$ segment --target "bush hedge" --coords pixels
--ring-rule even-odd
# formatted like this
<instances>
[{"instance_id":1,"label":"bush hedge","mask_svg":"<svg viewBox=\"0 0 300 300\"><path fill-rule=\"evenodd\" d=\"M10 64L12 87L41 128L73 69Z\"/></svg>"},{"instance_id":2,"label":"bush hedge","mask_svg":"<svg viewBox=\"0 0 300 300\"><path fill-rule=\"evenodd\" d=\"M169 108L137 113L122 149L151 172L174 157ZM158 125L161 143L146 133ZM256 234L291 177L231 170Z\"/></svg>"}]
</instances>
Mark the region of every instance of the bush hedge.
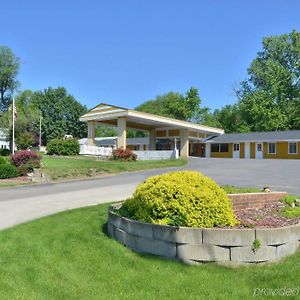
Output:
<instances>
[{"instance_id":1,"label":"bush hedge","mask_svg":"<svg viewBox=\"0 0 300 300\"><path fill-rule=\"evenodd\" d=\"M198 172L190 171L177 171L151 177L137 187L132 197L124 202L123 209L134 219L147 222L167 225L193 227L204 227L208 228L216 226L233 226L238 223L233 211L231 201L228 197L223 189L217 185L214 181Z\"/></svg>"},{"instance_id":2,"label":"bush hedge","mask_svg":"<svg viewBox=\"0 0 300 300\"><path fill-rule=\"evenodd\" d=\"M62 155L67 156L78 155L80 150L80 147L78 141L74 139L65 139L67 140L59 139L52 139L47 145L47 154L50 155Z\"/></svg>"},{"instance_id":3,"label":"bush hedge","mask_svg":"<svg viewBox=\"0 0 300 300\"><path fill-rule=\"evenodd\" d=\"M0 165L7 164L9 164L8 160L6 160L8 159L2 156L0 156Z\"/></svg>"},{"instance_id":4,"label":"bush hedge","mask_svg":"<svg viewBox=\"0 0 300 300\"><path fill-rule=\"evenodd\" d=\"M33 171L34 168L40 168L40 163L41 157L34 151L27 150L23 150L15 153L11 158L11 163L15 166L16 166L20 174L21 175L25 175Z\"/></svg>"},{"instance_id":5,"label":"bush hedge","mask_svg":"<svg viewBox=\"0 0 300 300\"><path fill-rule=\"evenodd\" d=\"M9 156L11 153L9 149L1 148L0 149L0 156Z\"/></svg>"},{"instance_id":6,"label":"bush hedge","mask_svg":"<svg viewBox=\"0 0 300 300\"><path fill-rule=\"evenodd\" d=\"M12 165L8 164L0 164L0 179L12 178L17 177L19 176L19 172L18 172L16 167Z\"/></svg>"},{"instance_id":7,"label":"bush hedge","mask_svg":"<svg viewBox=\"0 0 300 300\"><path fill-rule=\"evenodd\" d=\"M112 153L114 161L115 160L119 160L132 161L136 161L137 157L137 156L132 150L128 149L120 148L116 148L118 149L114 149Z\"/></svg>"}]
</instances>

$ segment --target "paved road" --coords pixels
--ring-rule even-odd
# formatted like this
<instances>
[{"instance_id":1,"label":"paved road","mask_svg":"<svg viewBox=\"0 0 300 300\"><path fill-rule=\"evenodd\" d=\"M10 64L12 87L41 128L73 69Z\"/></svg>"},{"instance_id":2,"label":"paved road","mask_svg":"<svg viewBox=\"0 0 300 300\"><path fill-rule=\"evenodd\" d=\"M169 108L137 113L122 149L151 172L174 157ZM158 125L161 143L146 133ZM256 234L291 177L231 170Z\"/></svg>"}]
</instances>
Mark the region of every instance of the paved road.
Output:
<instances>
[{"instance_id":1,"label":"paved road","mask_svg":"<svg viewBox=\"0 0 300 300\"><path fill-rule=\"evenodd\" d=\"M243 160L191 158L188 166L179 168L174 168L155 170L150 170L132 173L125 173L114 176L110 176L93 179L38 185L0 190L0 229L7 228L17 224L65 210L95 204L122 200L130 196L138 183L152 175L176 169L191 169L200 171L216 180L220 185L229 184L237 186L244 186L257 187L270 186L272 190L285 191L296 194L300 194L300 161L292 160Z\"/></svg>"}]
</instances>

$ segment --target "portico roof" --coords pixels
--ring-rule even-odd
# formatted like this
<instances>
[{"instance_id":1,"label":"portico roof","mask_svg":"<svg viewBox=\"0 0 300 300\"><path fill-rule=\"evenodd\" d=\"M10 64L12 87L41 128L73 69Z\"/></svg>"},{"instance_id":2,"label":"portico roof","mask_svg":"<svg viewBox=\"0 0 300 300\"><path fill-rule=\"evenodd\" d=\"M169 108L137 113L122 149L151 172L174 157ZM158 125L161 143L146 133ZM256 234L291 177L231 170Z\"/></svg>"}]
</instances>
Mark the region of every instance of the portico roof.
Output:
<instances>
[{"instance_id":1,"label":"portico roof","mask_svg":"<svg viewBox=\"0 0 300 300\"><path fill-rule=\"evenodd\" d=\"M93 121L113 126L117 126L117 122L118 118L125 117L126 119L126 123L128 128L143 130L149 130L157 128L168 127L181 128L188 129L192 131L200 132L210 134L214 134L219 135L224 133L224 130L199 124L195 124L190 122L159 116L130 109L111 105L103 103L101 103L89 111L84 115L80 117L80 121L86 122Z\"/></svg>"}]
</instances>

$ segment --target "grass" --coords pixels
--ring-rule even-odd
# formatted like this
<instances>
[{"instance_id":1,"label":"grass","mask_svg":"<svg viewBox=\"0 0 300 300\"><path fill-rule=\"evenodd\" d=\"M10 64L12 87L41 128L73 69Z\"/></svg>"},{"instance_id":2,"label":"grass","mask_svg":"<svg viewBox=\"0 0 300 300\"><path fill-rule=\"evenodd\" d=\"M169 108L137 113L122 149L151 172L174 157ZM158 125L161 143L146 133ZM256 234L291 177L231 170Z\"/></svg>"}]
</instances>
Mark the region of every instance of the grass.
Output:
<instances>
[{"instance_id":1,"label":"grass","mask_svg":"<svg viewBox=\"0 0 300 300\"><path fill-rule=\"evenodd\" d=\"M284 216L288 218L293 218L300 217L300 207L293 207L295 208L289 207L285 207L282 211L283 216Z\"/></svg>"},{"instance_id":2,"label":"grass","mask_svg":"<svg viewBox=\"0 0 300 300\"><path fill-rule=\"evenodd\" d=\"M64 158L56 157L48 157L44 156L42 162L44 172L49 175L51 179L55 180L60 179L73 178L90 177L105 174L117 173L129 171L130 172L149 169L158 168L182 166L187 164L187 160L182 159L172 160L163 160L141 161L131 161L127 162L117 161L98 161L93 158L89 157L62 157Z\"/></svg>"},{"instance_id":3,"label":"grass","mask_svg":"<svg viewBox=\"0 0 300 300\"><path fill-rule=\"evenodd\" d=\"M286 217L289 218L295 218L300 217L300 207L296 205L299 205L299 201L298 203L300 197L299 196L291 195L287 195L281 199L282 202L286 204L286 206L282 209L281 214Z\"/></svg>"},{"instance_id":4,"label":"grass","mask_svg":"<svg viewBox=\"0 0 300 300\"><path fill-rule=\"evenodd\" d=\"M252 299L254 288L295 288L299 286L300 266L300 256L299 252L279 263L268 265L255 265L233 268L219 266L212 263L195 266L184 265L175 261L165 260L152 256L137 254L121 245L107 236L105 232L105 224L107 220L107 205L99 205L62 213L41 219L0 232L0 293L1 299Z\"/></svg>"},{"instance_id":5,"label":"grass","mask_svg":"<svg viewBox=\"0 0 300 300\"><path fill-rule=\"evenodd\" d=\"M255 188L235 187L236 186L226 185L221 187L227 192L225 193L232 194L248 193L252 193L261 192L261 189Z\"/></svg>"}]
</instances>

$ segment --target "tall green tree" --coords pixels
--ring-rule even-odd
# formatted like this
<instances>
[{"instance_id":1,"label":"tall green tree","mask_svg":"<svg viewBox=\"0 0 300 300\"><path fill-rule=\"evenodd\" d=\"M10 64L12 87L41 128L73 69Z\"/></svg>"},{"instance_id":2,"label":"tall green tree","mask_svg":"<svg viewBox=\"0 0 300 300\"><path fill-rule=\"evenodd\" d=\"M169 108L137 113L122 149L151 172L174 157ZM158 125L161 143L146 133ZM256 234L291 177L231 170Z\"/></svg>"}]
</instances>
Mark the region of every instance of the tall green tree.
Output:
<instances>
[{"instance_id":1,"label":"tall green tree","mask_svg":"<svg viewBox=\"0 0 300 300\"><path fill-rule=\"evenodd\" d=\"M233 104L235 105L227 105L220 109L216 109L213 114L213 116L217 122L221 126L218 126L224 129L226 133L243 132L247 132L250 130L247 124L243 118L239 107L237 104Z\"/></svg>"},{"instance_id":2,"label":"tall green tree","mask_svg":"<svg viewBox=\"0 0 300 300\"><path fill-rule=\"evenodd\" d=\"M83 122L79 122L79 117L83 115L87 110L87 108L78 102L72 95L68 94L64 87L52 88L50 87L42 91L34 92L32 96L32 103L40 110L42 117L42 141L44 145L50 140L56 138L62 138L66 134L70 134L77 138L81 138L87 136L87 125Z\"/></svg>"},{"instance_id":3,"label":"tall green tree","mask_svg":"<svg viewBox=\"0 0 300 300\"><path fill-rule=\"evenodd\" d=\"M20 65L20 60L16 56L11 49L5 46L0 46L0 111L6 111L10 105L12 94L16 89L18 85L17 77Z\"/></svg>"},{"instance_id":4,"label":"tall green tree","mask_svg":"<svg viewBox=\"0 0 300 300\"><path fill-rule=\"evenodd\" d=\"M251 131L274 130L300 129L300 33L295 31L290 32L292 33L268 37L263 38L262 49L257 55L251 64L248 70L248 79L242 82L237 94L239 101L238 106L242 117Z\"/></svg>"},{"instance_id":5,"label":"tall green tree","mask_svg":"<svg viewBox=\"0 0 300 300\"><path fill-rule=\"evenodd\" d=\"M26 90L19 93L15 98L17 115L15 123L15 130L16 144L19 149L26 149L32 146L38 145L39 137L39 120L40 112L38 108L31 102L32 98L33 92L29 90ZM12 140L12 110L8 110L2 114L2 123L0 127L6 128L9 140Z\"/></svg>"},{"instance_id":6,"label":"tall green tree","mask_svg":"<svg viewBox=\"0 0 300 300\"><path fill-rule=\"evenodd\" d=\"M136 108L136 110L177 119L181 120L192 121L198 122L202 117L206 110L206 108L201 108L201 99L199 95L198 89L191 87L186 93L185 95L175 92L169 92L163 95L157 96L154 100L150 100L142 104Z\"/></svg>"}]
</instances>

